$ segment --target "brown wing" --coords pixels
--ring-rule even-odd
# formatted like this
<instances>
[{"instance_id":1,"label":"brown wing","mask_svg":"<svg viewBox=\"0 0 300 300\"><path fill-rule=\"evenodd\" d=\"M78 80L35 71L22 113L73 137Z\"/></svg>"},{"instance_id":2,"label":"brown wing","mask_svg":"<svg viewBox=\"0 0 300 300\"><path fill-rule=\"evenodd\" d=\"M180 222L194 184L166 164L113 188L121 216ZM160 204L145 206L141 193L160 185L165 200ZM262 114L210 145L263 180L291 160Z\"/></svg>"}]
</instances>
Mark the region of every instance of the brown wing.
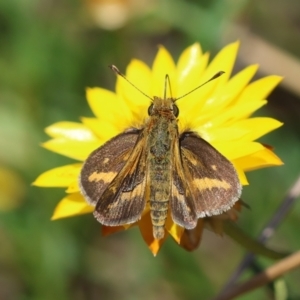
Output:
<instances>
[{"instance_id":1,"label":"brown wing","mask_svg":"<svg viewBox=\"0 0 300 300\"><path fill-rule=\"evenodd\" d=\"M90 204L95 205L109 185L121 170L124 166L130 155L137 141L139 135L139 131L132 131L123 133L113 138L99 148L92 152L85 162L82 168L79 180L79 185L82 193L85 198Z\"/></svg>"},{"instance_id":2,"label":"brown wing","mask_svg":"<svg viewBox=\"0 0 300 300\"><path fill-rule=\"evenodd\" d=\"M185 228L190 229L194 228L197 224L197 220L196 209L194 201L189 188L187 184L186 179L182 165L180 154L179 150L178 139L176 139L174 147L173 169L172 184L172 190L171 194L170 205L171 215L174 222L179 225Z\"/></svg>"},{"instance_id":3,"label":"brown wing","mask_svg":"<svg viewBox=\"0 0 300 300\"><path fill-rule=\"evenodd\" d=\"M195 207L198 218L208 216L217 215L231 208L241 195L241 186L236 172L232 164L227 159L208 143L194 133L186 133L182 135L180 144L181 146L181 154L184 171L186 176L188 185L194 199Z\"/></svg>"},{"instance_id":4,"label":"brown wing","mask_svg":"<svg viewBox=\"0 0 300 300\"><path fill-rule=\"evenodd\" d=\"M146 201L144 196L146 183L145 175L146 171L146 158L144 146L144 138L143 133L141 133L135 146L124 166L114 179L108 186L99 199L95 208L94 215L100 223L109 226L114 226L132 223L140 219L142 213L145 207Z\"/></svg>"}]
</instances>

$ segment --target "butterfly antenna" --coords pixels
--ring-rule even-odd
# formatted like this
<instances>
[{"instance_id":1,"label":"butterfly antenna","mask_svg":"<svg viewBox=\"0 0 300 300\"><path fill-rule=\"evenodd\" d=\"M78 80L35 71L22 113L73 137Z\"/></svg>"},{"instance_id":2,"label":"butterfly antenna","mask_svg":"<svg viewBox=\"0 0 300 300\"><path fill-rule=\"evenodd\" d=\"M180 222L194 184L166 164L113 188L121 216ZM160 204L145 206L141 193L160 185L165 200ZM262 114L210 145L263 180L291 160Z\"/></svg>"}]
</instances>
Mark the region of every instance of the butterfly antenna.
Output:
<instances>
[{"instance_id":1,"label":"butterfly antenna","mask_svg":"<svg viewBox=\"0 0 300 300\"><path fill-rule=\"evenodd\" d=\"M172 95L172 91L171 87L170 78L168 74L166 74L165 79L164 95L164 99L168 98L167 97L167 87L169 87L170 94L171 98L173 98Z\"/></svg>"},{"instance_id":2,"label":"butterfly antenna","mask_svg":"<svg viewBox=\"0 0 300 300\"><path fill-rule=\"evenodd\" d=\"M192 90L181 96L175 99L175 101L177 101L182 98L192 93L196 90L207 84L209 82L213 80L214 80L219 77L225 73L224 71L220 71L218 72L208 80L202 84Z\"/></svg>"},{"instance_id":3,"label":"butterfly antenna","mask_svg":"<svg viewBox=\"0 0 300 300\"><path fill-rule=\"evenodd\" d=\"M111 68L111 69L115 74L120 76L122 77L132 86L142 94L148 98L152 101L153 101L153 99L141 90L130 81L127 78L124 74L120 72L118 68L114 65L110 65L109 68Z\"/></svg>"}]
</instances>

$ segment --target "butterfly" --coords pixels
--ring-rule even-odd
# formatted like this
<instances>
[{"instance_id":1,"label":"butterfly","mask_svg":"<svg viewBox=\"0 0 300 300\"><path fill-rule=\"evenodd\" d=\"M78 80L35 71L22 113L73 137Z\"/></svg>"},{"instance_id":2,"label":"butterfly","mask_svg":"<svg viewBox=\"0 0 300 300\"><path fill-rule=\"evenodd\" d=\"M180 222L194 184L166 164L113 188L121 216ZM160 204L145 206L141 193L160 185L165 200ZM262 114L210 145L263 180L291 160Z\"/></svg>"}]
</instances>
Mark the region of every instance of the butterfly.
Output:
<instances>
[{"instance_id":1,"label":"butterfly","mask_svg":"<svg viewBox=\"0 0 300 300\"><path fill-rule=\"evenodd\" d=\"M236 171L231 162L195 132L187 131L179 134L178 123L179 110L176 101L186 95L178 98L152 97L148 110L149 116L141 128L131 128L113 138L91 153L84 163L79 178L79 183L81 192L90 205L95 206L94 215L101 224L108 226L118 226L136 222L141 218L145 208L149 206L153 232L153 237L158 240L164 238L166 218L170 215L174 223L189 230L196 227L198 219L208 216L218 215L230 209L240 197L242 188ZM110 66L116 73L127 79L115 66ZM222 71L209 79L206 83L220 76Z\"/></svg>"}]
</instances>

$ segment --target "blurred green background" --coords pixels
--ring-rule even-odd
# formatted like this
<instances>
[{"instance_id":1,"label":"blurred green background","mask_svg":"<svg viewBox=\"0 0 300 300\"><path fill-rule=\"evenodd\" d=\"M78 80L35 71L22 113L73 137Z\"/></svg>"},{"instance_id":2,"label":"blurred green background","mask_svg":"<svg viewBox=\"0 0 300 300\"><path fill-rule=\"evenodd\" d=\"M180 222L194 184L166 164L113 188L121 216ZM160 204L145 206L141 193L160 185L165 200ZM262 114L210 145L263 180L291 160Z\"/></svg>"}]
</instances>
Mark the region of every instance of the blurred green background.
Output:
<instances>
[{"instance_id":1,"label":"blurred green background","mask_svg":"<svg viewBox=\"0 0 300 300\"><path fill-rule=\"evenodd\" d=\"M98 86L114 89L115 75L106 67L112 63L124 70L130 59L136 57L151 64L159 44L165 45L176 58L183 49L198 40L205 50L214 54L230 41L241 40L241 50L235 71L241 70L248 63L259 63L262 69L256 78L276 72L286 77L284 82L269 98L269 105L257 114L268 115L285 122L285 126L263 138L262 142L274 145L276 152L286 164L281 167L260 170L249 174L250 187L244 188L243 199L251 205L251 210L243 210L238 225L255 238L283 199L285 194L299 175L300 159L300 110L299 87L293 81L299 82L300 72L300 4L299 0L239 0L165 0L161 1L149 0L77 0L1 0L0 5L0 238L0 299L10 300L111 299L209 299L219 292L245 253L245 249L226 237L221 238L206 231L200 248L192 253L184 252L170 238L155 259L147 248L137 229L102 238L99 225L90 214L52 222L50 218L54 208L64 194L64 190L35 188L29 185L43 171L73 161L43 149L38 145L48 139L43 130L46 126L61 120L78 121L80 116L92 116L84 97L86 86ZM300 207L297 203L268 244L279 250L294 251L300 248L299 224L300 220ZM300 299L300 271L296 271L284 277L290 299ZM272 299L264 288L238 299ZM263 267L270 265L272 261L258 258ZM246 272L243 278L249 278L251 272Z\"/></svg>"}]
</instances>

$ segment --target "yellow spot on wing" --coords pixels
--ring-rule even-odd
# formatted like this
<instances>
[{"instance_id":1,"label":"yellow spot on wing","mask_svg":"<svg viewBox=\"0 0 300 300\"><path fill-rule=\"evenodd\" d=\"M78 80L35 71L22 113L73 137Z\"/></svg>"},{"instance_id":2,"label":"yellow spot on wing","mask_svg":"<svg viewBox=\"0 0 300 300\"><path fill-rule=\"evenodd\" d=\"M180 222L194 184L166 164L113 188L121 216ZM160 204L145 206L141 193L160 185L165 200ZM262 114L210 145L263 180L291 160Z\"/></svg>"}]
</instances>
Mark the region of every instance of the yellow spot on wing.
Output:
<instances>
[{"instance_id":1,"label":"yellow spot on wing","mask_svg":"<svg viewBox=\"0 0 300 300\"><path fill-rule=\"evenodd\" d=\"M195 166L199 166L200 164L198 160L196 159L191 155L189 158L189 162L193 164Z\"/></svg>"},{"instance_id":2,"label":"yellow spot on wing","mask_svg":"<svg viewBox=\"0 0 300 300\"><path fill-rule=\"evenodd\" d=\"M104 164L108 163L110 159L109 158L105 158L103 162Z\"/></svg>"},{"instance_id":3,"label":"yellow spot on wing","mask_svg":"<svg viewBox=\"0 0 300 300\"><path fill-rule=\"evenodd\" d=\"M216 171L217 170L217 166L215 165L211 165L211 168Z\"/></svg>"},{"instance_id":4,"label":"yellow spot on wing","mask_svg":"<svg viewBox=\"0 0 300 300\"><path fill-rule=\"evenodd\" d=\"M105 183L110 182L114 179L113 178L117 175L117 172L94 172L88 177L89 182L93 182L93 181L97 182L100 181L104 181Z\"/></svg>"},{"instance_id":5,"label":"yellow spot on wing","mask_svg":"<svg viewBox=\"0 0 300 300\"><path fill-rule=\"evenodd\" d=\"M203 190L215 188L222 188L226 190L232 187L231 186L227 181L221 180L205 177L207 178L198 179L194 179L193 181L194 185L196 185L198 189Z\"/></svg>"}]
</instances>

